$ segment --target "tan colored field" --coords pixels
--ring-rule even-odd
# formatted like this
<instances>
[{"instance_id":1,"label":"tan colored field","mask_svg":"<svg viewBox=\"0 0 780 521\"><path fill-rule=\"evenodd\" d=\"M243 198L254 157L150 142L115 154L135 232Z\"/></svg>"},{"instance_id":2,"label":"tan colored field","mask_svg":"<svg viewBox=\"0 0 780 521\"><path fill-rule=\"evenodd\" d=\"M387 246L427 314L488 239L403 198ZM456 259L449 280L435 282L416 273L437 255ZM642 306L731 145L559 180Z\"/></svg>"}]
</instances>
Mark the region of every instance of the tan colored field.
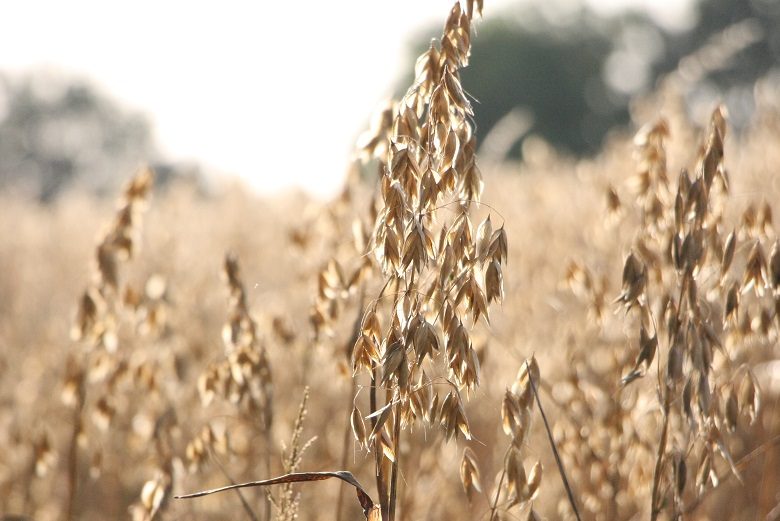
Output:
<instances>
[{"instance_id":1,"label":"tan colored field","mask_svg":"<svg viewBox=\"0 0 780 521\"><path fill-rule=\"evenodd\" d=\"M482 167L485 190L478 206L467 100L458 96L457 66L464 64L471 13L450 14L441 48L418 67L418 83L378 134L379 160L388 166L378 182L374 159L361 181L352 171L341 199L321 205L296 194L269 201L233 186L208 199L183 184L156 193L142 171L116 206L73 193L50 207L0 196L0 515L36 519L360 519L364 517L352 487L334 480L231 491L196 499L173 499L174 495L296 472L345 470L353 473L377 507L363 505L370 519L575 519L575 507L581 519L780 519L780 348L780 254L772 212L779 212L780 116L767 106L742 136L733 135L717 109L710 121L690 122L680 113L672 86L636 107L641 137L617 135L594 160L576 162L558 156L542 142L527 140L524 163ZM576 507L569 502L537 404L543 407ZM308 388L305 416L299 408Z\"/></svg>"}]
</instances>

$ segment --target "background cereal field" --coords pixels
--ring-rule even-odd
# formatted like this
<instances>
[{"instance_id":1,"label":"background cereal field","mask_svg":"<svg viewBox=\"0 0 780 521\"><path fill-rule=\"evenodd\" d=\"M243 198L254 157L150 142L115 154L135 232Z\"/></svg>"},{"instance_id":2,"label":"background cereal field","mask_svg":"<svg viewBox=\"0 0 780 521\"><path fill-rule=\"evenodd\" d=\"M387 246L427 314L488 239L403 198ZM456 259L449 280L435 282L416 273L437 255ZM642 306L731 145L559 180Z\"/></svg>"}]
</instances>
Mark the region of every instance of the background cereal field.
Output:
<instances>
[{"instance_id":1,"label":"background cereal field","mask_svg":"<svg viewBox=\"0 0 780 521\"><path fill-rule=\"evenodd\" d=\"M538 122L543 113L512 112L487 133L478 125L482 103L466 81L482 55L471 47L490 35L490 5L465 0L442 8L440 20L391 101L381 107L360 137L333 195L323 199L301 190L263 193L240 181L208 180L198 172L176 173L151 156L129 155L111 163L117 174L94 186L81 179L61 188L62 173L43 181L4 182L0 195L0 518L7 520L103 519L164 520L484 520L543 519L648 520L780 519L780 246L775 216L780 210L780 105L770 75L751 79L752 108L747 116L715 98L691 110L690 86L736 62L763 34L756 28L770 18L731 23L625 101L625 123L613 122L597 143L559 145ZM302 124L297 134L276 136L296 143L298 151L273 168L300 169L317 135Z\"/></svg>"}]
</instances>

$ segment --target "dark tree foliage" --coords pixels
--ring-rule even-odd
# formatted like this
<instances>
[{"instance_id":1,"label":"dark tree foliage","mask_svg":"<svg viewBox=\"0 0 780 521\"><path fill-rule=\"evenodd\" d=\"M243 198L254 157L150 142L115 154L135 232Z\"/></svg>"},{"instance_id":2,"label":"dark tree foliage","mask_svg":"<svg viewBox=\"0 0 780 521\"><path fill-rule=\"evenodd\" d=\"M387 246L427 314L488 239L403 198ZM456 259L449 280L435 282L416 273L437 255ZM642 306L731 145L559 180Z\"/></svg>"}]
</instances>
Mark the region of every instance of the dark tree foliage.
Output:
<instances>
[{"instance_id":1,"label":"dark tree foliage","mask_svg":"<svg viewBox=\"0 0 780 521\"><path fill-rule=\"evenodd\" d=\"M669 36L668 52L658 69L662 71L675 67L679 60L702 46L711 36L736 23L749 19L754 21L761 30L762 36L760 40L741 53L732 61L713 73L710 78L714 83L723 88L752 83L771 69L780 66L780 3L776 0L703 0L698 3L698 19L696 24L691 30L679 35Z\"/></svg>"},{"instance_id":2,"label":"dark tree foliage","mask_svg":"<svg viewBox=\"0 0 780 521\"><path fill-rule=\"evenodd\" d=\"M0 189L12 188L45 202L50 201L66 188L78 184L100 194L112 189L140 164L155 160L156 154L149 123L142 115L123 110L88 84L82 81L41 74L18 78L0 77L0 183Z\"/></svg>"},{"instance_id":3,"label":"dark tree foliage","mask_svg":"<svg viewBox=\"0 0 780 521\"><path fill-rule=\"evenodd\" d=\"M603 135L614 124L627 122L628 115L625 105L619 105L608 99L607 89L601 73L602 63L610 48L609 38L593 26L579 33L573 31L565 35L556 35L552 27L547 31L518 30L509 23L484 23L475 42L470 66L464 70L462 75L465 88L478 101L477 128L483 137L506 114L517 106L528 107L534 120L533 130L558 147L575 153L592 152L598 149Z\"/></svg>"},{"instance_id":4,"label":"dark tree foliage","mask_svg":"<svg viewBox=\"0 0 780 521\"><path fill-rule=\"evenodd\" d=\"M705 90L729 102L729 94L739 90L749 94L754 83L780 66L780 3L776 0L700 0L695 6L696 15L693 27L683 32L671 32L657 25L645 13L628 11L608 19L599 18L584 6L559 18L554 15L556 0L545 0L545 5L520 3L479 25L472 52L472 65L462 73L464 87L480 104L475 120L482 138L507 114L516 107L527 109L533 117L532 131L565 152L584 155L596 152L610 129L626 125L629 121L629 102L632 96L652 90L659 77L676 69L681 59L702 48L716 35L735 23L750 20L760 33L759 40L744 49L726 63L720 63L685 94L690 98ZM637 75L639 83L629 90L621 89L610 81L608 72L610 59L626 49L627 41L631 42L639 67L618 67L612 74ZM415 56L429 44L422 39L413 45ZM517 144L510 154L516 157L521 153ZM745 121L750 114L740 114L736 122ZM741 113L749 112L750 107L740 107Z\"/></svg>"}]
</instances>

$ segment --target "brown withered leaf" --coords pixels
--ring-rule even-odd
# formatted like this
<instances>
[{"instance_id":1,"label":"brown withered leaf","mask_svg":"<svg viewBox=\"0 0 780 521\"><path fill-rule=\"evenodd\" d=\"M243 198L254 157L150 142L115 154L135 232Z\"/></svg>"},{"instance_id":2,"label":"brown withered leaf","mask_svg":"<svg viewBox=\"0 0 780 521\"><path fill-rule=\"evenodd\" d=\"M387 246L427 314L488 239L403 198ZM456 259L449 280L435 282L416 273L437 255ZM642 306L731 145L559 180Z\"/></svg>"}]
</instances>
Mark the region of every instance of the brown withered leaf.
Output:
<instances>
[{"instance_id":1,"label":"brown withered leaf","mask_svg":"<svg viewBox=\"0 0 780 521\"><path fill-rule=\"evenodd\" d=\"M349 484L355 488L359 502L362 508L367 520L372 521L376 520L381 521L381 517L377 517L377 510L372 499L363 487L351 473L346 471L331 471L329 472L304 472L292 473L270 479L237 484L198 492L190 494L175 496L176 499L186 499L195 498L230 490L249 487L262 487L280 484L320 481L332 478L339 479Z\"/></svg>"}]
</instances>

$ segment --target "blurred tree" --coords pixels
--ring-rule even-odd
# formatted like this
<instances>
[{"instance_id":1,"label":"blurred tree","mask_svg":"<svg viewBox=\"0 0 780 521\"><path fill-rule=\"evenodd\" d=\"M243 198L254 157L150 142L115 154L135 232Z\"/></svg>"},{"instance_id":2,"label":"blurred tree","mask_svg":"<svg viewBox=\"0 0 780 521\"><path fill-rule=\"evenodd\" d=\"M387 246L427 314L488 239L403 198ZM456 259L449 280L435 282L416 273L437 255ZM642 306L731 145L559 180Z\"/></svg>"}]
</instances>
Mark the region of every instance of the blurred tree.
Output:
<instances>
[{"instance_id":1,"label":"blurred tree","mask_svg":"<svg viewBox=\"0 0 780 521\"><path fill-rule=\"evenodd\" d=\"M668 70L676 66L680 59L702 47L707 40L730 26L749 20L753 23L758 37L755 43L728 63L724 64L710 76L718 85L728 87L739 84L752 83L771 68L780 66L780 3L776 0L700 0L697 4L697 21L690 30L680 34L669 36L668 52L659 66L661 70Z\"/></svg>"},{"instance_id":2,"label":"blurred tree","mask_svg":"<svg viewBox=\"0 0 780 521\"><path fill-rule=\"evenodd\" d=\"M476 111L477 127L483 138L507 114L516 106L523 106L529 113L533 132L542 136L557 147L576 153L593 152L597 150L605 132L615 124L624 123L629 119L626 104L612 99L602 73L603 62L611 47L609 35L595 20L582 13L580 30L562 25L554 26L538 15L541 24L526 27L519 24L501 20L484 24L475 39L470 66L463 71L462 78L466 90L475 97L479 104Z\"/></svg>"},{"instance_id":3,"label":"blurred tree","mask_svg":"<svg viewBox=\"0 0 780 521\"><path fill-rule=\"evenodd\" d=\"M685 93L689 101L711 106L719 97L727 103L737 126L746 122L752 107L753 84L780 65L780 3L776 0L701 0L695 6L695 24L687 30L675 33L658 26L646 13L629 10L610 18L600 18L585 6L554 0L524 2L479 25L473 48L471 65L462 72L464 88L477 100L476 121L481 138L485 138L495 128L513 128L516 133L510 154L517 157L520 152L519 140L527 129L563 150L575 154L589 154L598 150L609 129L629 123L629 100L636 95L651 90L660 76L676 69L681 60L720 37L721 48L735 48L739 51L718 63L697 63L697 73ZM531 118L530 125L497 125L521 106ZM415 57L427 47L427 41L420 39L413 45ZM727 31L738 24L739 31Z\"/></svg>"},{"instance_id":4,"label":"blurred tree","mask_svg":"<svg viewBox=\"0 0 780 521\"><path fill-rule=\"evenodd\" d=\"M755 84L760 80L768 80L779 93L780 85L777 74L780 69L780 3L776 0L700 0L696 5L696 21L690 30L677 34L665 34L665 52L653 66L653 76L673 70L680 65L690 81L689 90L685 93L691 106L699 105L701 109L709 111L715 102L724 101L729 109L731 124L738 128L747 124L755 106ZM729 48L739 50L729 56ZM696 53L706 47L708 52Z\"/></svg>"},{"instance_id":5,"label":"blurred tree","mask_svg":"<svg viewBox=\"0 0 780 521\"><path fill-rule=\"evenodd\" d=\"M102 95L86 82L64 78L55 75L39 73L19 78L0 76L0 188L6 189L12 186L45 202L50 201L65 188L77 184L98 193L104 193L112 189L141 163L152 161L157 157L149 123L142 115L122 110L112 101Z\"/></svg>"}]
</instances>

